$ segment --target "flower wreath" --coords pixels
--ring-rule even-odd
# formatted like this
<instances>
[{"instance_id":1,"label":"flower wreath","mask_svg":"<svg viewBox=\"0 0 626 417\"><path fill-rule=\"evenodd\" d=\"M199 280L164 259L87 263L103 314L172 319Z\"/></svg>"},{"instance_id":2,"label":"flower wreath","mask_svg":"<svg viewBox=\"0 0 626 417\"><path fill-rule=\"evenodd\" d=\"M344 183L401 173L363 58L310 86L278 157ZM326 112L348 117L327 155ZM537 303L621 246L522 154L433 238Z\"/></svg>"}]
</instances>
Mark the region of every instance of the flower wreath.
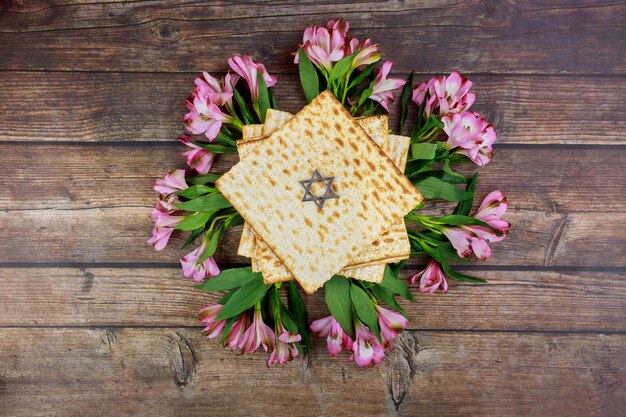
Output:
<instances>
[{"instance_id":1,"label":"flower wreath","mask_svg":"<svg viewBox=\"0 0 626 417\"><path fill-rule=\"evenodd\" d=\"M214 185L220 175L209 172L215 156L225 153L235 153L245 125L263 124L268 109L277 109L273 93L278 78L269 74L264 65L245 55L228 58L231 72L218 79L206 72L195 80L195 89L186 102L189 111L184 117L186 130L195 137L185 135L177 139L189 149L184 153L190 170L177 170L156 181L154 187L160 198L150 216L154 223L153 236L147 241L157 250L163 250L174 231L190 232L183 248L200 238L200 245L180 260L185 277L194 279L200 291L225 291L218 303L201 309L199 315L207 338L219 337L225 347L247 353L262 349L270 354L267 365L282 364L311 349L310 334L326 339L329 353L334 356L344 349L352 354L349 358L361 366L371 366L381 361L393 340L407 326L408 316L395 297L415 301L406 282L397 277L405 262L387 265L381 284L336 275L324 284L325 300L331 315L309 323L305 303L294 281L286 282L286 297L281 295L281 284L265 285L262 274L249 267L220 270L213 257L226 230L242 223L243 219ZM385 115L394 101L393 91L402 88L399 132L403 132L410 105L416 105L417 116L410 133L410 148L405 174L427 199L458 202L450 214L438 217L422 214L423 202L405 217L412 256L425 255L428 259L425 268L408 279L410 286L419 282L419 292L449 291L446 277L468 282L486 282L454 271L449 261L468 262L472 254L484 261L491 256L489 243L503 240L511 225L502 219L507 207L506 199L500 191L490 192L470 217L478 175L464 176L452 167L469 159L480 167L490 162L496 135L493 126L477 113L469 110L476 96L469 91L473 84L457 72L437 77L413 87L413 72L406 79L389 78L392 62L379 63L381 55L376 44L369 39L360 41L348 34L348 22L330 20L326 26L307 26L295 57L305 98L310 102L322 91L329 89L353 116Z\"/></svg>"}]
</instances>

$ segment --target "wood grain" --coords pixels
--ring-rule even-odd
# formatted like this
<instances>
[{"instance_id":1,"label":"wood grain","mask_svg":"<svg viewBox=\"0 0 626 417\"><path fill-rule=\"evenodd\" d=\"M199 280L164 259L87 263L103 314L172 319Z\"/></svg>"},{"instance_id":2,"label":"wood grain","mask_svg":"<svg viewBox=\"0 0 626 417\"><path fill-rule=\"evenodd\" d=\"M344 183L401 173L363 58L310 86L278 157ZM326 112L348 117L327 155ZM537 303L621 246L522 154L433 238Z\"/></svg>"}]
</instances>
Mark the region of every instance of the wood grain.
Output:
<instances>
[{"instance_id":1,"label":"wood grain","mask_svg":"<svg viewBox=\"0 0 626 417\"><path fill-rule=\"evenodd\" d=\"M417 286L412 287L418 303L402 302L411 318L409 329L564 331L626 332L626 322L623 318L626 307L626 282L620 272L527 270L523 271L496 271L477 268L465 272L488 279L487 285L472 285L449 279L450 289L447 294L419 294ZM199 326L196 315L200 308L218 301L220 294L195 291L192 280L183 279L180 268L0 268L0 326L34 326L38 327L61 326ZM305 298L311 321L328 315L324 302L322 291ZM402 273L406 279L416 271L408 269Z\"/></svg>"},{"instance_id":2,"label":"wood grain","mask_svg":"<svg viewBox=\"0 0 626 417\"><path fill-rule=\"evenodd\" d=\"M10 72L0 72L0 111L3 115L0 131L0 141L42 141L107 142L157 141L172 142L183 132L184 100L192 90L194 74L64 73L48 73L37 75L30 72ZM471 75L477 100L473 107L495 125L500 143L531 144L623 144L626 125L626 83L624 77L588 76L571 76ZM275 91L279 108L295 113L305 103L297 75L292 74L280 75ZM392 109L390 127L397 131L399 113L397 105ZM416 75L415 82L427 80L431 75ZM405 77L409 72L394 69L394 75ZM226 70L224 64L216 70Z\"/></svg>"},{"instance_id":3,"label":"wood grain","mask_svg":"<svg viewBox=\"0 0 626 417\"><path fill-rule=\"evenodd\" d=\"M323 341L317 340L311 361L296 361L281 368L266 368L264 354L237 356L219 347L215 341L206 341L197 330L169 328L151 329L75 329L59 328L36 332L26 329L8 329L0 333L0 368L3 408L15 416L39 414L51 416L114 415L177 415L194 416L221 415L260 415L339 416L360 415L393 416L426 415L432 416L481 415L517 416L526 415L618 416L624 405L622 388L626 374L624 363L626 340L625 335L533 333L522 335L512 332L408 332L398 339L393 353L374 369L360 369L348 361L345 354L329 359ZM276 393L276 385L290 387Z\"/></svg>"},{"instance_id":4,"label":"wood grain","mask_svg":"<svg viewBox=\"0 0 626 417\"><path fill-rule=\"evenodd\" d=\"M164 174L168 168L182 167L181 146L162 147L145 144L134 146L49 145L34 147L6 144L0 146L0 175L12 179L1 199L4 209L0 214L0 226L5 237L0 243L0 259L6 262L75 262L82 263L105 262L178 262L180 239L174 239L166 250L157 253L144 243L150 234L151 226L148 215L155 196L151 188L154 179ZM503 147L491 164L481 170L480 197L497 187L509 197L510 213L506 217L515 225L509 238L495 245L490 265L544 265L551 266L586 265L623 266L626 260L623 199L626 181L622 167L626 161L626 148L576 148L564 153L561 148L517 148ZM227 234L222 244L219 259L229 265L248 261L235 255L239 233L238 229ZM235 160L231 155L215 166L216 172L224 172ZM596 230L612 230L611 241ZM440 213L446 205L432 206L430 212Z\"/></svg>"},{"instance_id":5,"label":"wood grain","mask_svg":"<svg viewBox=\"0 0 626 417\"><path fill-rule=\"evenodd\" d=\"M623 19L626 9L624 4L590 0L584 1L486 2L477 0L458 2L450 0L436 4L414 0L399 2L354 2L321 5L317 2L280 2L279 7L262 2L229 3L219 2L208 4L191 1L179 2L156 1L147 6L141 2L111 2L103 4L72 2L51 5L41 0L34 2L9 2L0 13L0 48L2 69L177 72L221 69L228 55L245 52L263 60L273 72L295 72L290 54L301 40L303 28L309 24L323 24L330 18L346 17L350 22L353 36L372 38L379 44L385 59L392 59L402 71L415 70L428 73L456 69L467 72L625 74L626 66L622 53L626 45L626 35Z\"/></svg>"}]
</instances>

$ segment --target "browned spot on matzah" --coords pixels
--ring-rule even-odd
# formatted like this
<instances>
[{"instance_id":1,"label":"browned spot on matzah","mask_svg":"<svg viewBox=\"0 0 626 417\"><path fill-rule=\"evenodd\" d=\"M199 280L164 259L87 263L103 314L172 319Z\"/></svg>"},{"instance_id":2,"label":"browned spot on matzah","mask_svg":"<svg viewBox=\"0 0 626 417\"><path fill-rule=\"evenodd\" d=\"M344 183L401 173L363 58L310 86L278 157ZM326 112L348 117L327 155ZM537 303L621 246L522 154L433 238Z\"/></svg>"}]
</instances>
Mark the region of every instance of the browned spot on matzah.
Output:
<instances>
[{"instance_id":1,"label":"browned spot on matzah","mask_svg":"<svg viewBox=\"0 0 626 417\"><path fill-rule=\"evenodd\" d=\"M339 138L335 137L334 139L337 144L342 147L344 146L344 142Z\"/></svg>"}]
</instances>

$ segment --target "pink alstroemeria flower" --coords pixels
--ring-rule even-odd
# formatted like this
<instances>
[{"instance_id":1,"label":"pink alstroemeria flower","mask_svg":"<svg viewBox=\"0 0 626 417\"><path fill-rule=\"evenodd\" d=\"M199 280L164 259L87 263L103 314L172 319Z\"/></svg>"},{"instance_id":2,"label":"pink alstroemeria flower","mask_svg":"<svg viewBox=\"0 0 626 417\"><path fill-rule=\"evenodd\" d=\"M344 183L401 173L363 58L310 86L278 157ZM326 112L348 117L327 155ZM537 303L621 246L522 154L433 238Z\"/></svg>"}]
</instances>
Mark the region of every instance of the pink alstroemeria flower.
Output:
<instances>
[{"instance_id":1,"label":"pink alstroemeria flower","mask_svg":"<svg viewBox=\"0 0 626 417\"><path fill-rule=\"evenodd\" d=\"M270 349L274 350L275 344L275 335L272 329L263 322L262 314L260 308L255 308L253 322L251 326L247 329L241 338L237 348L241 349L242 353L255 352L261 345L266 352Z\"/></svg>"},{"instance_id":2,"label":"pink alstroemeria flower","mask_svg":"<svg viewBox=\"0 0 626 417\"><path fill-rule=\"evenodd\" d=\"M270 75L263 64L254 62L248 55L245 54L241 57L236 55L228 59L228 64L233 71L246 80L251 94L252 101L256 103L258 100L258 75L261 74L268 88L274 86L277 81L277 77Z\"/></svg>"},{"instance_id":3,"label":"pink alstroemeria flower","mask_svg":"<svg viewBox=\"0 0 626 417\"><path fill-rule=\"evenodd\" d=\"M226 322L225 320L216 320L216 317L222 309L223 305L219 304L215 304L202 308L199 313L200 322L207 326L201 331L206 335L207 338L212 338L216 337L220 334L224 327Z\"/></svg>"},{"instance_id":4,"label":"pink alstroemeria flower","mask_svg":"<svg viewBox=\"0 0 626 417\"><path fill-rule=\"evenodd\" d=\"M444 125L443 130L448 135L448 139L446 143L446 148L460 154L465 155L478 165L482 166L488 163L492 157L492 145L498 139L493 126L478 114L470 111L464 111L464 112L446 115L441 119Z\"/></svg>"},{"instance_id":5,"label":"pink alstroemeria flower","mask_svg":"<svg viewBox=\"0 0 626 417\"><path fill-rule=\"evenodd\" d=\"M486 196L483 200L473 217L488 224L499 233L507 233L511 226L509 222L502 220L502 218L506 212L508 205L506 197L499 191L493 191Z\"/></svg>"},{"instance_id":6,"label":"pink alstroemeria flower","mask_svg":"<svg viewBox=\"0 0 626 417\"><path fill-rule=\"evenodd\" d=\"M229 72L220 80L216 79L207 72L203 72L203 76L197 77L194 81L196 88L195 94L207 97L208 101L214 103L218 106L224 106L232 100L233 94L233 87L239 79L238 75Z\"/></svg>"},{"instance_id":7,"label":"pink alstroemeria flower","mask_svg":"<svg viewBox=\"0 0 626 417\"><path fill-rule=\"evenodd\" d=\"M154 223L154 227L152 233L152 237L146 242L149 244L154 246L155 250L159 251L165 248L174 229L174 227L184 220L185 216L173 216L174 210L169 210L163 200L159 200L150 215L150 217Z\"/></svg>"},{"instance_id":8,"label":"pink alstroemeria flower","mask_svg":"<svg viewBox=\"0 0 626 417\"><path fill-rule=\"evenodd\" d=\"M204 174L208 173L212 165L212 163L215 157L215 154L206 150L192 142L190 137L184 135L178 138L179 141L190 148L192 149L181 154L186 157L188 167L193 169L199 174Z\"/></svg>"},{"instance_id":9,"label":"pink alstroemeria flower","mask_svg":"<svg viewBox=\"0 0 626 417\"><path fill-rule=\"evenodd\" d=\"M378 72L373 86L372 93L369 98L380 103L387 112L389 112L389 104L393 103L394 100L392 91L401 87L406 83L406 81L398 78L387 78L393 64L391 61L386 61Z\"/></svg>"},{"instance_id":10,"label":"pink alstroemeria flower","mask_svg":"<svg viewBox=\"0 0 626 417\"><path fill-rule=\"evenodd\" d=\"M195 92L185 103L190 111L184 117L185 125L186 130L193 134L204 134L210 142L217 136L223 123L237 123L235 119L230 115L225 113L214 103L210 101L208 96L201 94L197 88Z\"/></svg>"},{"instance_id":11,"label":"pink alstroemeria flower","mask_svg":"<svg viewBox=\"0 0 626 417\"><path fill-rule=\"evenodd\" d=\"M349 25L347 21L341 20L336 22L331 19L326 27L320 26L310 26L306 28L303 37L303 42L300 46L304 51L315 66L328 72L332 69L332 63L338 61L344 57L344 47L347 41L347 32ZM296 52L294 63L298 63L298 55Z\"/></svg>"},{"instance_id":12,"label":"pink alstroemeria flower","mask_svg":"<svg viewBox=\"0 0 626 417\"><path fill-rule=\"evenodd\" d=\"M199 263L197 262L206 249L207 240L203 239L202 244L197 248L180 259L184 277L189 278L193 278L195 282L200 283L207 277L211 277L219 275L220 271L213 257L211 255L205 260Z\"/></svg>"},{"instance_id":13,"label":"pink alstroemeria flower","mask_svg":"<svg viewBox=\"0 0 626 417\"><path fill-rule=\"evenodd\" d=\"M472 251L470 244L471 235L458 227L443 227L441 230L448 239L452 245L455 249L459 257L463 258L467 258L471 255Z\"/></svg>"},{"instance_id":14,"label":"pink alstroemeria flower","mask_svg":"<svg viewBox=\"0 0 626 417\"><path fill-rule=\"evenodd\" d=\"M167 195L171 194L175 192L184 190L188 188L188 186L185 180L185 170L175 170L174 173L170 172L162 179L156 180L153 189L163 195Z\"/></svg>"},{"instance_id":15,"label":"pink alstroemeria flower","mask_svg":"<svg viewBox=\"0 0 626 417\"><path fill-rule=\"evenodd\" d=\"M352 339L347 334L338 323L333 316L327 316L327 317L313 321L310 326L312 333L316 336L322 338L327 338L327 347L331 356L336 356L342 349L350 350L353 343Z\"/></svg>"},{"instance_id":16,"label":"pink alstroemeria flower","mask_svg":"<svg viewBox=\"0 0 626 417\"><path fill-rule=\"evenodd\" d=\"M381 336L383 340L383 346L390 349L392 348L392 340L407 327L408 320L403 315L397 312L383 308L377 305L375 306L378 316L378 320Z\"/></svg>"},{"instance_id":17,"label":"pink alstroemeria flower","mask_svg":"<svg viewBox=\"0 0 626 417\"><path fill-rule=\"evenodd\" d=\"M358 320L355 320L355 331L356 339L353 343L352 348L353 353L350 358L360 366L367 367L372 366L380 362L384 357L385 348L380 344L377 338L371 330Z\"/></svg>"},{"instance_id":18,"label":"pink alstroemeria flower","mask_svg":"<svg viewBox=\"0 0 626 417\"><path fill-rule=\"evenodd\" d=\"M351 66L351 70L358 68L361 69L366 66L379 61L381 57L377 45L372 42L370 38L360 43L357 38L351 38L349 42L346 43L344 50L344 56L348 56L355 52L357 52L354 56Z\"/></svg>"},{"instance_id":19,"label":"pink alstroemeria flower","mask_svg":"<svg viewBox=\"0 0 626 417\"><path fill-rule=\"evenodd\" d=\"M229 330L225 339L224 345L232 351L238 347L240 343L242 343L245 332L249 328L251 323L250 318L250 314L249 310L247 310L239 316L239 317L233 324Z\"/></svg>"},{"instance_id":20,"label":"pink alstroemeria flower","mask_svg":"<svg viewBox=\"0 0 626 417\"><path fill-rule=\"evenodd\" d=\"M286 362L292 360L298 356L298 349L296 343L301 341L302 339L301 335L290 333L284 326L282 322L279 322L275 329L278 336L276 342L275 348L271 353L267 363L269 367L278 363L282 365Z\"/></svg>"},{"instance_id":21,"label":"pink alstroemeria flower","mask_svg":"<svg viewBox=\"0 0 626 417\"><path fill-rule=\"evenodd\" d=\"M432 294L436 292L437 288L441 288L445 294L448 290L448 285L441 268L440 264L433 259L431 259L428 263L425 269L412 276L409 281L413 285L419 277L420 279L420 293L428 292Z\"/></svg>"},{"instance_id":22,"label":"pink alstroemeria flower","mask_svg":"<svg viewBox=\"0 0 626 417\"><path fill-rule=\"evenodd\" d=\"M433 78L427 82L419 84L413 91L412 99L416 104L421 105L428 96L425 106L425 115L436 114L437 109L440 117L450 113L457 113L469 109L474 102L475 98L475 94L468 92L473 83L461 75L456 70L447 77L444 75Z\"/></svg>"}]
</instances>

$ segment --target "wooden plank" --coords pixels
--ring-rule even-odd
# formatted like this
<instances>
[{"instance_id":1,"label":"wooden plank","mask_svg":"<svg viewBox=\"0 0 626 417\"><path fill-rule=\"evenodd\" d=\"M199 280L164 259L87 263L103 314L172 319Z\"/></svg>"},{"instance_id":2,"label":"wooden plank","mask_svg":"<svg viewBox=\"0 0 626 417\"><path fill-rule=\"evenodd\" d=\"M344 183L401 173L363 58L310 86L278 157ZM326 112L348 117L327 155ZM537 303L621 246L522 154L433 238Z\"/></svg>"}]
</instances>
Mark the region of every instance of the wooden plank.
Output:
<instances>
[{"instance_id":1,"label":"wooden plank","mask_svg":"<svg viewBox=\"0 0 626 417\"><path fill-rule=\"evenodd\" d=\"M166 145L140 144L125 145L51 144L27 147L22 144L0 144L0 178L10 178L0 196L0 207L7 211L52 209L66 210L132 207L149 207L155 203L157 194L152 191L154 180L164 176L168 170L185 168L184 158L179 154L186 149L183 145L174 142ZM622 168L626 165L626 147L504 147L495 148L493 161L480 169L479 194L481 198L493 189L500 189L508 196L511 211L529 210L556 214L574 212L624 212L624 194L626 190L626 174ZM237 155L227 154L217 157L211 172L224 173L237 161ZM475 172L477 168L472 162L457 166L467 173ZM436 208L443 209L448 204L437 204Z\"/></svg>"},{"instance_id":2,"label":"wooden plank","mask_svg":"<svg viewBox=\"0 0 626 417\"><path fill-rule=\"evenodd\" d=\"M0 141L79 141L83 142L114 141L172 141L184 131L182 119L185 112L184 100L192 90L194 74L62 73L35 74L28 72L0 72L0 111L3 115L0 125ZM565 78L558 76L472 75L478 99L474 107L496 126L500 143L546 144L625 144L626 112L623 104L626 99L626 83L622 77L572 76ZM279 107L295 113L304 103L297 75L279 75L279 83L275 90ZM397 106L392 109L390 126L397 131L399 112ZM416 75L415 82L428 80L428 75ZM399 77L403 73L394 71Z\"/></svg>"},{"instance_id":3,"label":"wooden plank","mask_svg":"<svg viewBox=\"0 0 626 417\"><path fill-rule=\"evenodd\" d=\"M78 210L25 210L0 212L0 226L3 232L3 239L0 243L0 259L10 263L55 262L96 263L119 262L126 263L165 262L178 263L179 258L194 247L182 251L178 249L184 239L173 238L167 248L160 252L156 252L144 242L150 235L151 224L148 218L149 209L142 207L115 207ZM516 211L506 217L516 226L505 241L492 245L492 256L488 265L545 266L593 266L618 267L623 266L626 259L625 247L626 237L623 226L625 214L603 212L562 214L531 211ZM240 226L225 233L217 257L221 264L249 264L249 260L235 255L240 235ZM598 231L611 231L610 237Z\"/></svg>"},{"instance_id":4,"label":"wooden plank","mask_svg":"<svg viewBox=\"0 0 626 417\"><path fill-rule=\"evenodd\" d=\"M31 69L171 72L221 68L229 53L245 52L263 58L273 72L295 72L290 53L296 49L306 24L324 24L331 17L342 16L350 20L353 35L360 38L371 37L380 45L385 58L395 61L399 68L429 73L457 69L467 72L528 73L625 73L626 66L622 53L626 47L626 34L622 21L626 8L625 4L593 1L549 1L493 3L478 0L432 4L414 0L403 2L360 2L356 9L353 2L321 6L314 2L281 2L280 8L257 2L237 4L228 3L200 4L189 1L174 4L164 1L151 2L150 8L140 2L111 2L104 4L71 2L55 5L40 1L26 3L12 2L2 7L0 23L1 69Z\"/></svg>"},{"instance_id":5,"label":"wooden plank","mask_svg":"<svg viewBox=\"0 0 626 417\"><path fill-rule=\"evenodd\" d=\"M178 147L61 145L30 147L9 144L0 146L0 176L11 179L1 198L0 225L4 238L0 243L0 258L5 262L177 262L182 253L177 249L181 239L174 239L170 247L158 254L145 244L152 228L148 216L155 197L151 189L153 179L163 175L168 167L183 167ZM584 265L623 266L626 259L623 201L626 180L623 169L626 153L624 148L572 148L566 151L560 148L512 148L502 147L492 165L485 167L479 187L481 197L497 187L508 195L511 205L508 219L515 225L508 240L495 245L490 265ZM239 235L238 230L226 235L219 260L225 263L240 263L246 260L234 255ZM227 168L235 160L231 157L215 167L218 172ZM442 213L443 205L437 205L424 212ZM597 230L611 230L610 237Z\"/></svg>"},{"instance_id":6,"label":"wooden plank","mask_svg":"<svg viewBox=\"0 0 626 417\"><path fill-rule=\"evenodd\" d=\"M402 303L412 319L408 327L412 329L484 330L528 330L626 332L626 283L622 273L536 270L532 271L495 271L476 269L466 273L489 279L488 285L471 285L449 279L450 289L447 294L419 294L417 286L412 287L418 303ZM197 326L196 313L204 306L217 302L220 293L207 293L195 290L192 281L183 278L179 268L80 268L0 268L0 326ZM311 321L327 315L322 291L306 298ZM416 271L408 269L402 274L406 278Z\"/></svg>"},{"instance_id":7,"label":"wooden plank","mask_svg":"<svg viewBox=\"0 0 626 417\"><path fill-rule=\"evenodd\" d=\"M382 363L371 369L362 369L349 362L345 354L329 360L323 341L316 340L311 362L298 360L281 368L266 368L266 354L238 356L219 347L215 341L206 341L196 329L76 329L4 329L0 334L0 365L3 411L15 417L37 414L52 416L113 415L183 415L187 416L274 415L318 416L323 415L451 416L462 415L535 416L556 415L587 416L618 416L626 405L623 384L626 373L626 335L585 334L445 332L407 332L397 341L395 349ZM276 385L290 387L277 393Z\"/></svg>"}]
</instances>

